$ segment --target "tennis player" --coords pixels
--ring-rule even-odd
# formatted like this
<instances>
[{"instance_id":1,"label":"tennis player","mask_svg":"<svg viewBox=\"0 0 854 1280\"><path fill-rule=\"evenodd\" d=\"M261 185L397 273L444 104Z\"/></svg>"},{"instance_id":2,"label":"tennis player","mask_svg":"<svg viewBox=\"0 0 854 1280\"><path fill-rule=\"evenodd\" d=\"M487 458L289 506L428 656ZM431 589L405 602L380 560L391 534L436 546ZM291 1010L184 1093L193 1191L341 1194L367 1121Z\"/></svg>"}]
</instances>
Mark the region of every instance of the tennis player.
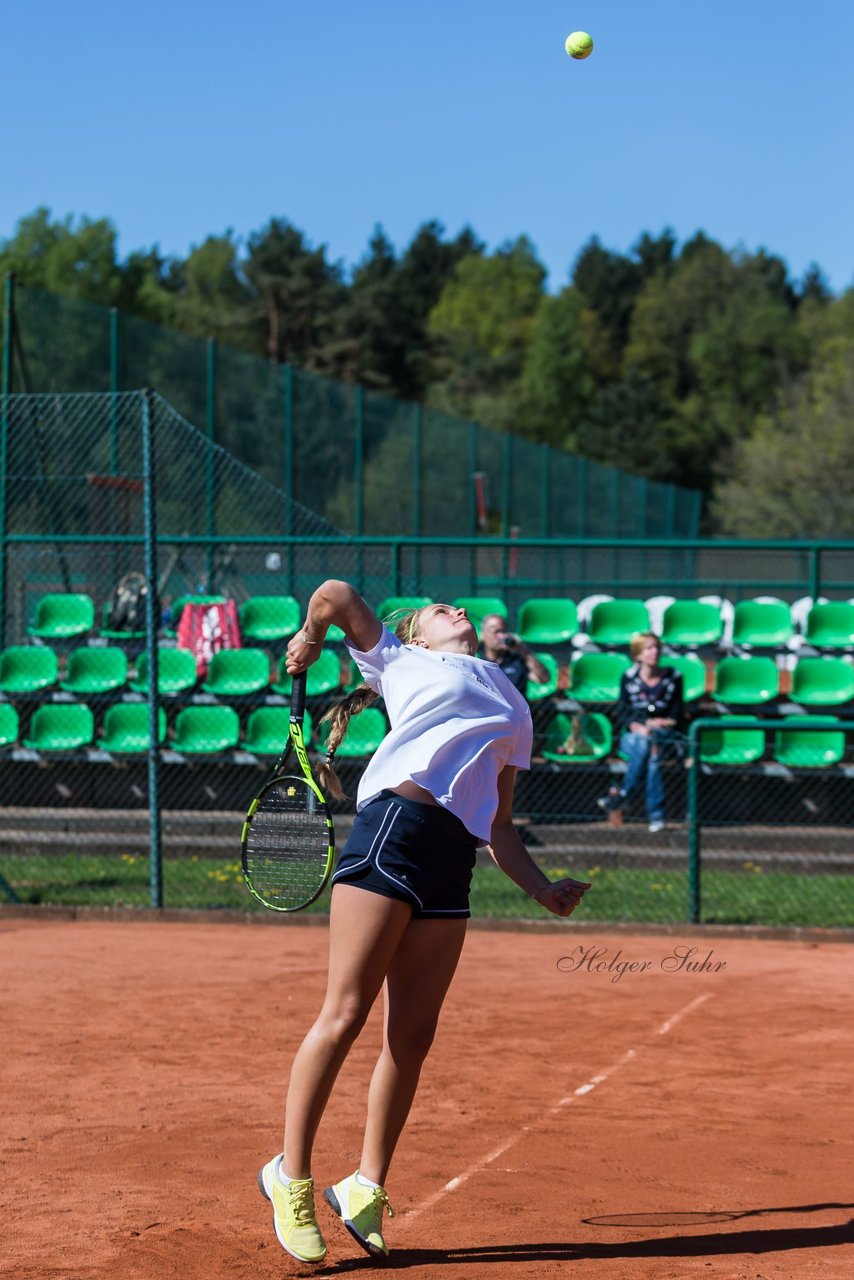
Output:
<instances>
[{"instance_id":1,"label":"tennis player","mask_svg":"<svg viewBox=\"0 0 854 1280\"><path fill-rule=\"evenodd\" d=\"M332 877L328 979L324 1005L293 1060L287 1098L284 1150L261 1169L258 1185L272 1202L276 1235L289 1254L306 1263L320 1262L328 1251L316 1220L311 1162L314 1139L333 1084L381 989L385 983L384 1043L369 1088L366 1125L359 1168L323 1192L327 1202L362 1247L375 1257L389 1253L383 1234L383 1211L393 1214L384 1185L460 954L469 915L469 887L478 845L486 845L499 868L548 911L569 916L591 885L568 878L551 883L527 852L511 821L515 770L530 767L532 728L528 705L495 663L476 658L478 636L464 610L436 603L403 615L392 634L348 583L330 579L312 594L304 627L288 644L286 666L291 675L304 670L319 657L327 630L334 622L344 630L348 647L366 682L330 712L328 766L352 716L382 694L392 727L365 769L358 791L357 815ZM339 784L332 774L324 780L330 790Z\"/></svg>"}]
</instances>

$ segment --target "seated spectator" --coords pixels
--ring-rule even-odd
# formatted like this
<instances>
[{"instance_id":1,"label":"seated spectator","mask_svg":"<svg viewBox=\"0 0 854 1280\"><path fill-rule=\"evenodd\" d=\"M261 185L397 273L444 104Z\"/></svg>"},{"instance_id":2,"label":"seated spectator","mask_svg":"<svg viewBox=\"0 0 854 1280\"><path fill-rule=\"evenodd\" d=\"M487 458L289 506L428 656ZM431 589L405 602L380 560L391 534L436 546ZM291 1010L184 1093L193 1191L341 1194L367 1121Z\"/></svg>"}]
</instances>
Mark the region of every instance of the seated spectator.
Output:
<instances>
[{"instance_id":1,"label":"seated spectator","mask_svg":"<svg viewBox=\"0 0 854 1280\"><path fill-rule=\"evenodd\" d=\"M609 813L620 813L645 782L645 800L650 832L658 832L665 827L665 796L662 759L675 752L682 728L683 712L682 674L674 669L660 664L661 642L653 632L642 632L632 636L629 652L634 664L622 674L616 720L623 731L619 748L629 758L622 788L612 787L608 795L599 800L598 804Z\"/></svg>"},{"instance_id":2,"label":"seated spectator","mask_svg":"<svg viewBox=\"0 0 854 1280\"><path fill-rule=\"evenodd\" d=\"M523 695L527 697L527 686L529 678L544 684L549 680L549 673L533 652L515 635L509 631L507 618L497 614L488 614L481 621L480 644L476 655L498 664L506 676Z\"/></svg>"}]
</instances>

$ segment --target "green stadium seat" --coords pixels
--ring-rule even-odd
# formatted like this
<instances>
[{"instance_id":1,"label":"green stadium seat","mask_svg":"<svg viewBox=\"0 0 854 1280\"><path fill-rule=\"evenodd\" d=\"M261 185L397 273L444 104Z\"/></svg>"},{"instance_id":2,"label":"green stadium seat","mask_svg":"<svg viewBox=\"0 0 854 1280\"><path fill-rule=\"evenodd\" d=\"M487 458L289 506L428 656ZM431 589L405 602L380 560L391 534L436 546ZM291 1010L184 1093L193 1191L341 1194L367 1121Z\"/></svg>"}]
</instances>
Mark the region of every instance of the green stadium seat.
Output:
<instances>
[{"instance_id":1,"label":"green stadium seat","mask_svg":"<svg viewBox=\"0 0 854 1280\"><path fill-rule=\"evenodd\" d=\"M351 718L345 735L336 752L336 758L358 758L372 755L385 737L388 731L387 723L384 715L378 707L368 707ZM328 726L324 724L321 730L322 739L325 743Z\"/></svg>"},{"instance_id":2,"label":"green stadium seat","mask_svg":"<svg viewBox=\"0 0 854 1280\"><path fill-rule=\"evenodd\" d=\"M149 748L149 709L147 703L119 703L109 707L105 712L102 737L98 739L96 744L100 749L119 754L135 754L147 752ZM167 727L166 714L162 708L158 708L158 742L163 743L166 737Z\"/></svg>"},{"instance_id":3,"label":"green stadium seat","mask_svg":"<svg viewBox=\"0 0 854 1280\"><path fill-rule=\"evenodd\" d=\"M720 610L714 604L693 600L677 600L664 611L661 636L662 643L669 646L696 647L703 645L715 644L720 640L723 630L723 622Z\"/></svg>"},{"instance_id":4,"label":"green stadium seat","mask_svg":"<svg viewBox=\"0 0 854 1280\"><path fill-rule=\"evenodd\" d=\"M508 617L507 605L504 600L498 597L486 596L465 596L456 598L450 602L455 607L464 609L479 635L483 618L492 614Z\"/></svg>"},{"instance_id":5,"label":"green stadium seat","mask_svg":"<svg viewBox=\"0 0 854 1280\"><path fill-rule=\"evenodd\" d=\"M6 747L14 745L17 741L19 730L19 718L15 707L9 703L0 703L0 747Z\"/></svg>"},{"instance_id":6,"label":"green stadium seat","mask_svg":"<svg viewBox=\"0 0 854 1280\"><path fill-rule=\"evenodd\" d=\"M282 707L261 707L255 709L248 718L245 735L241 743L243 749L258 755L280 756L289 738L290 710ZM306 712L303 721L303 736L306 746L310 745L313 729L311 715Z\"/></svg>"},{"instance_id":7,"label":"green stadium seat","mask_svg":"<svg viewBox=\"0 0 854 1280\"><path fill-rule=\"evenodd\" d=\"M632 664L626 655L614 653L586 653L576 656L571 667L571 684L568 692L570 697L581 702L615 702L619 697L620 685L622 674Z\"/></svg>"},{"instance_id":8,"label":"green stadium seat","mask_svg":"<svg viewBox=\"0 0 854 1280\"><path fill-rule=\"evenodd\" d=\"M797 728L778 731L775 735L774 757L777 762L791 767L821 768L836 764L842 760L845 749L845 733L832 727L839 723L834 717L814 716L804 716L800 725L814 724L823 727L818 729Z\"/></svg>"},{"instance_id":9,"label":"green stadium seat","mask_svg":"<svg viewBox=\"0 0 854 1280\"><path fill-rule=\"evenodd\" d=\"M40 692L49 688L56 683L58 676L58 661L56 653L49 646L12 646L0 652L0 691L10 694L19 694Z\"/></svg>"},{"instance_id":10,"label":"green stadium seat","mask_svg":"<svg viewBox=\"0 0 854 1280\"><path fill-rule=\"evenodd\" d=\"M181 709L176 717L173 744L175 751L191 754L205 754L221 752L237 747L239 738L240 722L237 711L232 707L223 705L215 706L193 705Z\"/></svg>"},{"instance_id":11,"label":"green stadium seat","mask_svg":"<svg viewBox=\"0 0 854 1280\"><path fill-rule=\"evenodd\" d=\"M306 697L317 697L336 692L341 688L341 661L337 652L331 649L324 648L316 662L307 669L306 677ZM278 680L272 687L275 693L290 697L292 685L292 677L286 673L286 657L280 660Z\"/></svg>"},{"instance_id":12,"label":"green stadium seat","mask_svg":"<svg viewBox=\"0 0 854 1280\"><path fill-rule=\"evenodd\" d=\"M854 604L847 602L829 602L815 605L810 612L807 619L805 638L806 643L817 648L829 648L834 649L854 647Z\"/></svg>"},{"instance_id":13,"label":"green stadium seat","mask_svg":"<svg viewBox=\"0 0 854 1280\"><path fill-rule=\"evenodd\" d=\"M779 687L779 674L773 659L763 656L743 658L733 656L724 658L716 665L714 697L723 703L735 705L757 705L769 702L777 696Z\"/></svg>"},{"instance_id":14,"label":"green stadium seat","mask_svg":"<svg viewBox=\"0 0 854 1280\"><path fill-rule=\"evenodd\" d=\"M559 668L557 660L552 654L538 651L535 655L548 672L548 678L546 682L540 683L529 676L526 696L529 702L541 701L552 696L557 692L559 679Z\"/></svg>"},{"instance_id":15,"label":"green stadium seat","mask_svg":"<svg viewBox=\"0 0 854 1280\"><path fill-rule=\"evenodd\" d=\"M335 624L331 624L328 629L325 639L325 643L332 644L340 644L344 642L345 638L345 631Z\"/></svg>"},{"instance_id":16,"label":"green stadium seat","mask_svg":"<svg viewBox=\"0 0 854 1280\"><path fill-rule=\"evenodd\" d=\"M788 605L781 601L746 600L735 604L731 642L737 647L770 648L785 646L794 633L794 627Z\"/></svg>"},{"instance_id":17,"label":"green stadium seat","mask_svg":"<svg viewBox=\"0 0 854 1280\"><path fill-rule=\"evenodd\" d=\"M207 677L202 684L202 690L213 695L226 698L256 694L266 689L270 682L270 659L264 650L253 648L222 649L214 654L209 664Z\"/></svg>"},{"instance_id":18,"label":"green stadium seat","mask_svg":"<svg viewBox=\"0 0 854 1280\"><path fill-rule=\"evenodd\" d=\"M801 658L794 668L792 677L791 700L799 704L809 706L840 706L854 699L854 664L847 659L824 656Z\"/></svg>"},{"instance_id":19,"label":"green stadium seat","mask_svg":"<svg viewBox=\"0 0 854 1280\"><path fill-rule=\"evenodd\" d=\"M29 634L42 639L55 641L75 638L91 630L94 625L94 606L90 595L79 593L57 593L44 595L37 603L34 624L27 629Z\"/></svg>"},{"instance_id":20,"label":"green stadium seat","mask_svg":"<svg viewBox=\"0 0 854 1280\"><path fill-rule=\"evenodd\" d=\"M255 644L266 644L284 640L292 636L301 628L301 612L299 602L293 596L255 596L248 599L239 608L239 618L241 635L244 642Z\"/></svg>"},{"instance_id":21,"label":"green stadium seat","mask_svg":"<svg viewBox=\"0 0 854 1280\"><path fill-rule=\"evenodd\" d=\"M383 600L377 607L377 615L382 621L399 612L422 608L435 602L432 597L411 595L413 596L390 596ZM389 629L394 630L393 626Z\"/></svg>"},{"instance_id":22,"label":"green stadium seat","mask_svg":"<svg viewBox=\"0 0 854 1280\"><path fill-rule=\"evenodd\" d=\"M110 693L122 688L126 684L128 671L127 657L124 651L117 647L94 648L90 647L79 647L69 654L65 678L59 682L63 690L84 696Z\"/></svg>"},{"instance_id":23,"label":"green stadium seat","mask_svg":"<svg viewBox=\"0 0 854 1280\"><path fill-rule=\"evenodd\" d=\"M195 655L188 650L177 648L163 648L158 650L158 693L162 696L173 695L191 690L195 687L198 677ZM129 682L129 687L134 691L144 694L148 693L147 653L143 652L137 657L136 664L137 676Z\"/></svg>"},{"instance_id":24,"label":"green stadium seat","mask_svg":"<svg viewBox=\"0 0 854 1280\"><path fill-rule=\"evenodd\" d=\"M596 712L591 712L576 718L565 713L557 713L548 724L545 746L542 753L544 758L557 763L570 765L594 762L608 756L612 748L613 732L611 724L606 716ZM562 746L569 746L569 751L560 752ZM574 719L577 725L574 731Z\"/></svg>"},{"instance_id":25,"label":"green stadium seat","mask_svg":"<svg viewBox=\"0 0 854 1280\"><path fill-rule=\"evenodd\" d=\"M587 629L590 642L597 645L614 646L627 646L634 634L650 630L649 616L644 601L637 599L615 599L608 601L604 601L594 606Z\"/></svg>"},{"instance_id":26,"label":"green stadium seat","mask_svg":"<svg viewBox=\"0 0 854 1280\"><path fill-rule=\"evenodd\" d=\"M91 745L94 733L94 718L91 709L86 704L72 703L51 703L37 708L32 717L29 735L24 740L24 747L41 751L68 751Z\"/></svg>"},{"instance_id":27,"label":"green stadium seat","mask_svg":"<svg viewBox=\"0 0 854 1280\"><path fill-rule=\"evenodd\" d=\"M765 750L765 735L762 729L732 728L728 722L728 718L724 716L719 719L719 726L705 729L701 734L699 754L702 762L709 764L731 766L746 766L761 760ZM741 720L749 718L759 726L761 722L758 717L737 717Z\"/></svg>"},{"instance_id":28,"label":"green stadium seat","mask_svg":"<svg viewBox=\"0 0 854 1280\"><path fill-rule=\"evenodd\" d=\"M578 630L577 607L575 601L565 598L556 597L552 598L532 598L524 601L519 608L517 618L517 630L522 640L528 645L555 645L569 642Z\"/></svg>"},{"instance_id":29,"label":"green stadium seat","mask_svg":"<svg viewBox=\"0 0 854 1280\"><path fill-rule=\"evenodd\" d=\"M695 655L673 655L669 654L662 656L661 667L671 667L681 672L683 679L683 699L685 703L696 701L705 695L707 680L706 666L703 661Z\"/></svg>"}]
</instances>

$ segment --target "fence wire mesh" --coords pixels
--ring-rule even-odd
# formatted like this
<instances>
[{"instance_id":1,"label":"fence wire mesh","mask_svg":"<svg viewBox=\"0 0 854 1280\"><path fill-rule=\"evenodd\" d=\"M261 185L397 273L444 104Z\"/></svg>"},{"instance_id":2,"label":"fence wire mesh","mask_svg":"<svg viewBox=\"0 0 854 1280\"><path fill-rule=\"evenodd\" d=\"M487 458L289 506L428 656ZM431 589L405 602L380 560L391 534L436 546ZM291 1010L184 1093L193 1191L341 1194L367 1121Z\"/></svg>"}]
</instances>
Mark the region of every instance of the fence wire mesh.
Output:
<instances>
[{"instance_id":1,"label":"fence wire mesh","mask_svg":"<svg viewBox=\"0 0 854 1280\"><path fill-rule=\"evenodd\" d=\"M235 459L155 394L6 396L2 403L2 650L0 654L0 799L6 816L0 843L0 897L25 903L259 909L241 883L239 841L243 815L285 739L289 703L280 665L285 639L298 627L310 590L332 574L356 582L374 607L390 594L427 594L439 599L470 593L474 584L505 589L512 617L533 585L574 596L580 583L624 584L624 594L646 594L654 583L696 596L698 567L725 590L728 585L721 548L529 545L522 540L414 542L341 538L337 527L289 498L287 491ZM666 771L667 827L650 832L642 807L626 807L621 826L607 821L598 803L624 771L613 699L592 704L573 701L573 643L552 647L559 677L556 689L534 703L534 768L519 777L516 810L523 838L544 869L592 881L579 918L655 922L704 921L854 926L850 840L854 808L852 723L836 718L798 740L791 712L844 716L854 699L843 691L832 708L790 704L793 660L821 651L807 646L775 655L780 691L734 739L718 717ZM295 618L273 636L247 628L242 641L251 671L176 670L177 622L184 601L247 605L259 597L294 598ZM486 916L539 916L542 912L483 857L474 881L473 911ZM815 550L750 547L742 555L793 596L815 583ZM153 565L157 593L153 632L138 601L136 618L116 621L116 590L128 575L145 575ZM308 704L310 732L351 675L345 649L337 642ZM730 711L714 691L719 654L704 653L703 693L691 703L692 718ZM595 714L609 726L606 749L587 753L556 749ZM830 551L835 593L851 593L852 550ZM440 451L423 421L422 457L430 461L430 483L441 489ZM356 755L340 764L345 787L353 798L366 758ZM144 675L156 648L163 687L150 699ZM352 799L335 809L339 848L353 819ZM850 676L853 640L834 655L835 673ZM146 538L146 494L150 494L158 539ZM142 447L149 422L155 470ZM153 713L160 745L148 748ZM367 436L373 431L370 406L363 406ZM393 501L380 478L377 501ZM520 478L516 500L532 502Z\"/></svg>"},{"instance_id":2,"label":"fence wire mesh","mask_svg":"<svg viewBox=\"0 0 854 1280\"><path fill-rule=\"evenodd\" d=\"M492 429L226 347L219 343L170 330L108 308L17 284L9 291L10 392L113 391L153 386L181 415L248 467L347 534L473 535L484 517L492 534L518 529L530 536L694 537L699 527L700 493L588 463L568 453L518 440ZM473 475L485 475L488 510L479 516L473 498Z\"/></svg>"},{"instance_id":3,"label":"fence wire mesh","mask_svg":"<svg viewBox=\"0 0 854 1280\"><path fill-rule=\"evenodd\" d=\"M518 783L516 813L520 833L537 862L554 878L567 874L592 883L578 919L653 923L699 921L709 923L854 927L851 830L854 816L852 725L838 731L847 740L844 759L836 765L780 765L774 759L781 730L771 723L762 729L768 741L767 762L749 767L699 764L698 807L693 822L686 806L687 767L675 764L668 782L668 824L663 832L650 833L641 807L627 810L621 826L611 826L597 804L621 768L617 757L594 764L551 765L539 755ZM67 905L148 907L151 903L151 826L146 757L100 749L110 699L88 697L94 727L87 745L70 745L79 726L70 713L81 703L14 702L21 716L22 741L37 741L42 731L33 727L33 714L47 706L57 709L65 744L48 749L6 748L0 788L6 818L0 844L0 883L11 901ZM239 719L234 746L209 756L184 754L169 740L161 753L159 788L163 906L258 911L259 907L243 886L239 862L239 838L245 808L272 766L273 758L242 749L253 713L272 704L269 698L227 701ZM542 918L542 911L498 871L483 851L473 881L472 908L474 916ZM185 709L224 705L191 693L185 699L162 700L168 740ZM337 845L342 846L353 820L353 800L334 806ZM340 772L349 796L353 798L365 761L341 762ZM692 832L698 846L696 913L692 911ZM315 725L328 699L313 699L308 716ZM328 891L311 910L328 911Z\"/></svg>"}]
</instances>

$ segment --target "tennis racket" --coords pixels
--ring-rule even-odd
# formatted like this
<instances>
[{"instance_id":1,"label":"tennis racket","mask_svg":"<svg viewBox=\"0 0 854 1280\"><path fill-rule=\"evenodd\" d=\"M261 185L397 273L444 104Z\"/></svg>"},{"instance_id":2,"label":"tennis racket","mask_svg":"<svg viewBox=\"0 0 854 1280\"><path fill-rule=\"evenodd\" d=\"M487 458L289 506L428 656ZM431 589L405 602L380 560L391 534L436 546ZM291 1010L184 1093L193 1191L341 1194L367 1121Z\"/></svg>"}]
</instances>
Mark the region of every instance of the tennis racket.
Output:
<instances>
[{"instance_id":1,"label":"tennis racket","mask_svg":"<svg viewBox=\"0 0 854 1280\"><path fill-rule=\"evenodd\" d=\"M242 869L247 888L265 907L284 912L299 911L318 899L326 883L334 860L334 831L324 795L313 777L303 738L306 678L304 672L293 677L288 742L270 778L250 804L242 832ZM298 776L284 773L292 752L296 753L301 772Z\"/></svg>"}]
</instances>

